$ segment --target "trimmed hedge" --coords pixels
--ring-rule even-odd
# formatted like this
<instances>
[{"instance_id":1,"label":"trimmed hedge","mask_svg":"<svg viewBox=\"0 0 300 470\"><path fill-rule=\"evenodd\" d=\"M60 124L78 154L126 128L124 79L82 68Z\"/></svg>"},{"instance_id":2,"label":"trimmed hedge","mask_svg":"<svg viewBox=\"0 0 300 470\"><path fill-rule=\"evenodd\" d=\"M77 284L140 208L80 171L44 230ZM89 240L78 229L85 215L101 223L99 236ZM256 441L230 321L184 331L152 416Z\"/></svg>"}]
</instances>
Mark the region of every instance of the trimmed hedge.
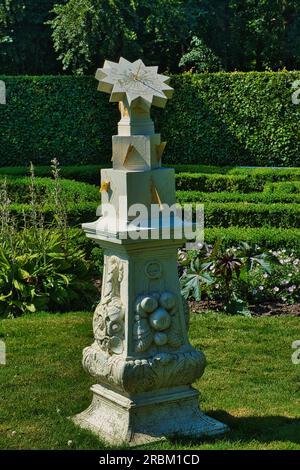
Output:
<instances>
[{"instance_id":1,"label":"trimmed hedge","mask_svg":"<svg viewBox=\"0 0 300 470\"><path fill-rule=\"evenodd\" d=\"M100 180L99 174L101 169L111 167L111 162L103 165L76 165L60 166L61 175L64 178L72 179L98 185ZM223 174L224 168L221 167L200 165L172 165L176 173L186 172L191 173L212 173ZM15 176L24 176L29 174L29 166L9 166L7 167L0 167L0 175ZM42 177L51 176L51 167L39 165L35 167L35 174ZM299 180L300 178L300 169L299 171ZM162 165L165 166L169 165Z\"/></svg>"},{"instance_id":2,"label":"trimmed hedge","mask_svg":"<svg viewBox=\"0 0 300 470\"><path fill-rule=\"evenodd\" d=\"M74 180L82 182L95 185L100 186L100 170L108 166L94 165L86 165L82 166L60 166L60 174L62 178ZM24 176L29 175L29 167L21 166L23 167L4 167L0 168L0 175L11 177ZM34 169L35 175L41 177L52 177L52 172L50 166L36 166Z\"/></svg>"},{"instance_id":3,"label":"trimmed hedge","mask_svg":"<svg viewBox=\"0 0 300 470\"><path fill-rule=\"evenodd\" d=\"M246 175L229 175L186 173L182 173L176 174L176 186L178 190L192 191L213 192L219 191L236 192L248 193L251 192L263 191L265 186L268 181L288 180L292 181L295 180L299 180L300 176L298 172L291 172L287 175L277 175L276 172L266 175L262 174Z\"/></svg>"},{"instance_id":4,"label":"trimmed hedge","mask_svg":"<svg viewBox=\"0 0 300 470\"><path fill-rule=\"evenodd\" d=\"M95 202L87 202L68 203L65 208L68 220L69 225L73 227L79 226L83 223L87 222L91 222L97 219L96 212L98 204ZM28 218L32 210L30 204L21 204L15 203L10 205L11 212L19 226L23 226L24 216ZM51 223L55 218L56 211L53 205L47 204L49 205L43 206L43 211L44 219L46 223Z\"/></svg>"},{"instance_id":5,"label":"trimmed hedge","mask_svg":"<svg viewBox=\"0 0 300 470\"><path fill-rule=\"evenodd\" d=\"M273 183L269 183L265 186L264 191L267 193L277 194L279 192L289 194L295 197L295 195L299 194L300 192L300 181L296 181L294 182L287 182Z\"/></svg>"},{"instance_id":6,"label":"trimmed hedge","mask_svg":"<svg viewBox=\"0 0 300 470\"><path fill-rule=\"evenodd\" d=\"M208 202L230 202L261 203L300 203L300 194L296 193L289 193L284 191L280 192L279 191L273 192L255 192L251 193L229 192L211 192L189 191L176 191L176 199L180 204L197 202L201 203Z\"/></svg>"},{"instance_id":7,"label":"trimmed hedge","mask_svg":"<svg viewBox=\"0 0 300 470\"><path fill-rule=\"evenodd\" d=\"M196 166L173 165L176 175L178 189L192 191L196 190L208 192L221 191L239 191L243 192L262 191L267 183L278 182L300 181L300 168L281 169L241 168L236 168L228 167L226 171L222 167ZM105 165L61 166L60 171L62 178L75 180L99 186L100 182L100 172L101 168L109 167L111 164ZM10 177L29 175L29 168L24 166L22 167L4 167L0 168L0 175L6 175ZM35 175L42 177L51 176L51 166L35 166ZM181 170L190 170L185 172Z\"/></svg>"},{"instance_id":8,"label":"trimmed hedge","mask_svg":"<svg viewBox=\"0 0 300 470\"><path fill-rule=\"evenodd\" d=\"M220 165L291 166L300 166L300 129L298 124L300 115L300 107L292 104L292 83L300 78L300 72L284 72L244 72L205 74L188 74L173 76L172 85L175 89L174 96L163 113L155 112L163 139L168 141L165 161L188 164L200 163Z\"/></svg>"},{"instance_id":9,"label":"trimmed hedge","mask_svg":"<svg viewBox=\"0 0 300 470\"><path fill-rule=\"evenodd\" d=\"M242 241L245 241L249 243L254 243L264 247L267 247L271 249L286 248L293 250L298 253L300 253L300 229L284 229L267 227L253 228L229 227L231 228L206 228L204 232L205 243L212 243L221 238L224 240L224 244L228 246L235 245Z\"/></svg>"},{"instance_id":10,"label":"trimmed hedge","mask_svg":"<svg viewBox=\"0 0 300 470\"><path fill-rule=\"evenodd\" d=\"M251 204L236 202L238 203L227 203L209 202L204 204L205 210L205 227L225 227L237 226L245 228L261 227L265 226L283 228L296 228L300 227L300 206L297 204ZM66 209L70 225L79 224L96 219L96 215L97 202L88 202L68 203ZM19 220L23 220L23 212L28 213L31 207L27 204L13 204L12 209L14 214ZM49 205L42 210L45 212L45 221L52 221L54 210L53 206Z\"/></svg>"},{"instance_id":11,"label":"trimmed hedge","mask_svg":"<svg viewBox=\"0 0 300 470\"><path fill-rule=\"evenodd\" d=\"M224 227L239 226L245 228L269 226L269 227L286 228L296 228L300 227L300 206L297 204L264 204L230 203L222 203L212 202L205 204L205 227Z\"/></svg>"},{"instance_id":12,"label":"trimmed hedge","mask_svg":"<svg viewBox=\"0 0 300 470\"><path fill-rule=\"evenodd\" d=\"M111 154L111 135L116 133L116 126L118 115L117 106L109 103L109 97L96 91L97 83L93 77L63 76L21 76L5 77L0 78L5 81L7 92L7 104L0 107L1 130L0 139L0 166L15 165L27 165L31 161L36 164L48 165L55 156L62 164L81 164L108 162Z\"/></svg>"},{"instance_id":13,"label":"trimmed hedge","mask_svg":"<svg viewBox=\"0 0 300 470\"><path fill-rule=\"evenodd\" d=\"M229 164L295 166L300 166L300 130L299 126L300 108L291 103L292 83L300 77L300 72L259 72L239 73L185 74L171 77L176 92L165 110L154 110L155 120L164 140L168 141L164 162L183 164L198 163L225 165ZM96 91L97 83L93 77L63 76L42 76L38 77L18 76L8 77L0 76L7 84L7 105L0 107L1 130L0 139L0 166L27 164L31 161L47 165L54 156L63 164L109 164L111 153L111 135L116 133L116 124L119 119L117 107L109 103L109 97Z\"/></svg>"},{"instance_id":14,"label":"trimmed hedge","mask_svg":"<svg viewBox=\"0 0 300 470\"><path fill-rule=\"evenodd\" d=\"M64 199L72 203L78 203L80 204L87 201L95 201L100 200L99 190L95 186L70 180L59 179L59 184L61 188ZM30 189L31 179L28 177L15 178L7 178L6 181L7 192L10 200L17 204L25 204L30 202ZM35 193L38 199L42 201L46 199L48 203L53 199L55 184L54 179L35 177L34 179ZM0 185L6 177L0 175Z\"/></svg>"}]
</instances>

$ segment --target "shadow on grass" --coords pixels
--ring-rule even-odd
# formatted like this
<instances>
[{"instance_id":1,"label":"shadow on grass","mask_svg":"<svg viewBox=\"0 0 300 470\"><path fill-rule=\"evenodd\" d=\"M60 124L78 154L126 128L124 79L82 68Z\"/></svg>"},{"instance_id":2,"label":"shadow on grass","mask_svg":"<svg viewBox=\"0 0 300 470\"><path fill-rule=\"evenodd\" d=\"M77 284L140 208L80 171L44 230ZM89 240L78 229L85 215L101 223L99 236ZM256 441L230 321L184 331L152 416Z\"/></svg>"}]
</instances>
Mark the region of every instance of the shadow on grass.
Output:
<instances>
[{"instance_id":1,"label":"shadow on grass","mask_svg":"<svg viewBox=\"0 0 300 470\"><path fill-rule=\"evenodd\" d=\"M254 416L236 417L222 410L208 411L206 414L228 425L230 429L226 434L214 437L208 437L201 439L182 438L170 439L170 441L179 444L198 445L201 443L213 443L222 440L233 442L247 442L254 440L263 443L271 443L275 441L290 442L300 445L300 418L290 418L283 416Z\"/></svg>"}]
</instances>

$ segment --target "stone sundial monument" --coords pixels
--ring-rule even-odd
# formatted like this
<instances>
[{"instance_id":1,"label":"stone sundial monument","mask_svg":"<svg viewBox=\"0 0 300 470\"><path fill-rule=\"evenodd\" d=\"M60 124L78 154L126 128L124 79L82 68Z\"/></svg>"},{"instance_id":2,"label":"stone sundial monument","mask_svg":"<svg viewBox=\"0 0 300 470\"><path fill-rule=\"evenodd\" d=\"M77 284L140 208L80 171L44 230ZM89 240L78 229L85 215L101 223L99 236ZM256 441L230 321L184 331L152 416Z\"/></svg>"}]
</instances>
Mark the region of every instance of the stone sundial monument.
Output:
<instances>
[{"instance_id":1,"label":"stone sundial monument","mask_svg":"<svg viewBox=\"0 0 300 470\"><path fill-rule=\"evenodd\" d=\"M174 170L160 167L165 144L155 132L150 110L152 105L164 108L174 91L168 84L169 77L157 73L157 67L146 67L141 60L131 63L121 57L119 63L105 61L103 68L97 70L96 77L100 83L98 89L111 94L110 101L119 102L121 119L118 125L118 135L112 137L113 151L113 168L101 170L102 215L96 222L83 225L86 235L104 248L104 271L101 301L95 310L93 322L94 343L83 351L83 368L94 377L97 384L92 387L93 399L89 408L72 418L77 424L96 433L99 437L113 444L127 443L137 445L175 435L198 437L223 433L226 429L225 425L205 415L200 411L198 401L199 393L190 385L204 373L205 359L203 353L194 349L188 341L189 314L187 306L181 295L177 269L177 250L185 240L174 237L174 225L183 224L182 220L169 218L170 237L159 236L149 238L149 232L160 227L161 217L146 217L139 225L139 238L133 235L138 231L129 208L138 203L150 211L155 206L160 213L175 203L175 181Z\"/></svg>"}]
</instances>

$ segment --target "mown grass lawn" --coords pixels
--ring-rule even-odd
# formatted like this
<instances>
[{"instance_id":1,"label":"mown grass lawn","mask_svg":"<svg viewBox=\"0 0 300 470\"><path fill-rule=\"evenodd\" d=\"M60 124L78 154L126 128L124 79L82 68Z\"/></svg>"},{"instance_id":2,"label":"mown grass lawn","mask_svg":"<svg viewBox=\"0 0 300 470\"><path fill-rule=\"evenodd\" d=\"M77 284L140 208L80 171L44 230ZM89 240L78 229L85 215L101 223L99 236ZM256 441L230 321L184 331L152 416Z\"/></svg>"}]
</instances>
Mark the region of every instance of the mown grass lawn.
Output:
<instances>
[{"instance_id":1,"label":"mown grass lawn","mask_svg":"<svg viewBox=\"0 0 300 470\"><path fill-rule=\"evenodd\" d=\"M231 317L219 314L192 315L190 333L194 346L204 350L209 362L203 378L196 383L202 394L201 402L203 410L208 414L226 422L232 430L225 436L215 440L191 441L167 441L143 447L149 449L300 449L300 365L291 364L292 341L300 339L300 327L299 318L287 317L257 318ZM40 314L12 320L0 320L0 338L5 340L7 347L7 366L0 366L0 449L101 449L108 448L90 433L77 428L66 418L86 408L92 398L88 387L94 382L81 368L81 349L92 342L91 315L85 312L60 315ZM73 443L68 447L70 439Z\"/></svg>"}]
</instances>

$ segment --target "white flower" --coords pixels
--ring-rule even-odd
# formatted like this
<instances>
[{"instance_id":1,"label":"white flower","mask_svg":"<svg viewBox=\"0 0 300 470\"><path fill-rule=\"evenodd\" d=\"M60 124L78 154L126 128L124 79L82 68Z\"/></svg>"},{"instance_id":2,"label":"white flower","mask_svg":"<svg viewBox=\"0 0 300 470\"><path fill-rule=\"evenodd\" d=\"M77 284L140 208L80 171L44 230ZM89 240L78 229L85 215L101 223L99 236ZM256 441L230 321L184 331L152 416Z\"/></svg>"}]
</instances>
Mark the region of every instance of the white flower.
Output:
<instances>
[{"instance_id":1,"label":"white flower","mask_svg":"<svg viewBox=\"0 0 300 470\"><path fill-rule=\"evenodd\" d=\"M296 285L293 285L289 287L288 290L291 294L296 288Z\"/></svg>"},{"instance_id":2,"label":"white flower","mask_svg":"<svg viewBox=\"0 0 300 470\"><path fill-rule=\"evenodd\" d=\"M70 447L71 447L73 443L73 441L72 440L68 440L67 444L69 448Z\"/></svg>"},{"instance_id":3,"label":"white flower","mask_svg":"<svg viewBox=\"0 0 300 470\"><path fill-rule=\"evenodd\" d=\"M263 276L266 280L269 276L267 273L264 273Z\"/></svg>"},{"instance_id":4,"label":"white flower","mask_svg":"<svg viewBox=\"0 0 300 470\"><path fill-rule=\"evenodd\" d=\"M273 292L278 292L280 290L279 287L275 286L273 290L275 291Z\"/></svg>"},{"instance_id":5,"label":"white flower","mask_svg":"<svg viewBox=\"0 0 300 470\"><path fill-rule=\"evenodd\" d=\"M215 284L215 288L218 289L219 289L220 285L219 284Z\"/></svg>"},{"instance_id":6,"label":"white flower","mask_svg":"<svg viewBox=\"0 0 300 470\"><path fill-rule=\"evenodd\" d=\"M12 431L11 434L13 437L16 433L16 431Z\"/></svg>"},{"instance_id":7,"label":"white flower","mask_svg":"<svg viewBox=\"0 0 300 470\"><path fill-rule=\"evenodd\" d=\"M262 286L259 286L259 290L262 291L264 290L264 286L260 285Z\"/></svg>"}]
</instances>

